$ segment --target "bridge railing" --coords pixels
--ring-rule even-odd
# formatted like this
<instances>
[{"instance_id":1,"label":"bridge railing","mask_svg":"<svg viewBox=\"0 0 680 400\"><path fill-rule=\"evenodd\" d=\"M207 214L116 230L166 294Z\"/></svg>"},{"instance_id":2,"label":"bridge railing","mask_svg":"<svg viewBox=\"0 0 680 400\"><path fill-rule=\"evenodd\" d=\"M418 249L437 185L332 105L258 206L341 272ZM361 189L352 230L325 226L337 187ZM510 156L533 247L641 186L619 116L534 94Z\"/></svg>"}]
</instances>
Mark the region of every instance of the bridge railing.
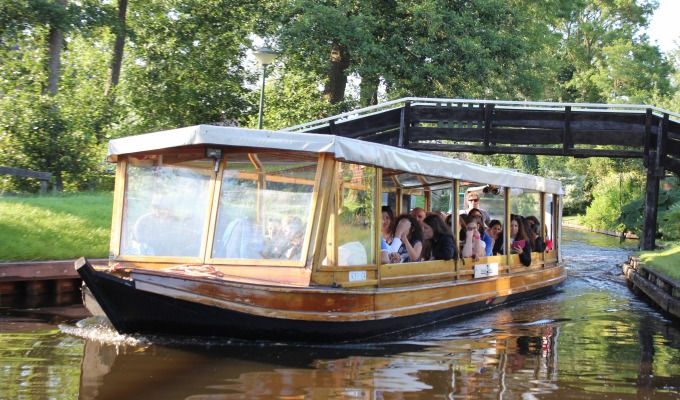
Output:
<instances>
[{"instance_id":1,"label":"bridge railing","mask_svg":"<svg viewBox=\"0 0 680 400\"><path fill-rule=\"evenodd\" d=\"M0 166L0 175L10 175L22 177L27 178L31 178L39 180L41 185L41 194L46 194L47 192L48 182L52 179L52 174L47 172L33 171L24 169L5 167Z\"/></svg>"}]
</instances>

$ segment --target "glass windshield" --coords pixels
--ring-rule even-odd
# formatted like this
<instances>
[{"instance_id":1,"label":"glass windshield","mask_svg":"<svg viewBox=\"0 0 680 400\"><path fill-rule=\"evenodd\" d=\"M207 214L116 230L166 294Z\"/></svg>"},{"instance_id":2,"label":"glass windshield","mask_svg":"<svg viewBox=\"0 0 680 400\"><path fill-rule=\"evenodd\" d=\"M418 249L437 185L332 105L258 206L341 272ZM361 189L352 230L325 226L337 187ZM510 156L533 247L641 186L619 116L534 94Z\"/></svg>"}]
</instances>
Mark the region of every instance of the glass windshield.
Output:
<instances>
[{"instance_id":1,"label":"glass windshield","mask_svg":"<svg viewBox=\"0 0 680 400\"><path fill-rule=\"evenodd\" d=\"M303 244L308 225L309 214L311 209L317 164L317 157L272 154L227 155L227 164L223 173L212 258L221 258L303 260Z\"/></svg>"},{"instance_id":2,"label":"glass windshield","mask_svg":"<svg viewBox=\"0 0 680 400\"><path fill-rule=\"evenodd\" d=\"M176 157L158 155L141 158L130 157L128 165L122 223L120 255L131 255L187 257L199 257L202 234L204 229L209 198L208 193L213 161L201 158L180 160Z\"/></svg>"}]
</instances>

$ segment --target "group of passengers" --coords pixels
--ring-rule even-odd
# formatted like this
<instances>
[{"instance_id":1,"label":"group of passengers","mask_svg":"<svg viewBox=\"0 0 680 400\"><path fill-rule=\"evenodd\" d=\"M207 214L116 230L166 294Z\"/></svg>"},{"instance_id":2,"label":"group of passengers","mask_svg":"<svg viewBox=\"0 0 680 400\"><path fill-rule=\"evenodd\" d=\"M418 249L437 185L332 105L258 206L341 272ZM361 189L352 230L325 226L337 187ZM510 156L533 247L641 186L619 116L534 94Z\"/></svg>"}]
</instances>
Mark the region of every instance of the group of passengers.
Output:
<instances>
[{"instance_id":1,"label":"group of passengers","mask_svg":"<svg viewBox=\"0 0 680 400\"><path fill-rule=\"evenodd\" d=\"M476 262L481 257L505 254L502 223L498 220L490 218L489 213L479 207L480 195L475 192L468 192L465 210L461 210L459 217L460 230L459 235L460 251L455 247L452 229L452 215L439 212L427 212L421 208L414 208L410 214L402 214L395 218L393 211L389 206L382 206L382 232L381 249L383 263L394 263L436 260L447 260L456 259L459 255L463 258L473 258ZM510 221L510 252L518 255L523 265L527 266L531 265L531 251L541 252L552 249L552 243L541 236L541 226L539 220L533 216L524 217L512 213Z\"/></svg>"}]
</instances>

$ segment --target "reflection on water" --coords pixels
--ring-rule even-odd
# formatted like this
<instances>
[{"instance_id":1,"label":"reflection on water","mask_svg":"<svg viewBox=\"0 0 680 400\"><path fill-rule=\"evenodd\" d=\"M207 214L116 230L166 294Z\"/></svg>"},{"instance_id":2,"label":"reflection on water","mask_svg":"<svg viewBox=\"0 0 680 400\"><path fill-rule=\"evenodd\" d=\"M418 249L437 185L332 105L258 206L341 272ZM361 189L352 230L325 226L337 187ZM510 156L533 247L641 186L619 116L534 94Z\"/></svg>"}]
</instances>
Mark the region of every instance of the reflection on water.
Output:
<instances>
[{"instance_id":1,"label":"reflection on water","mask_svg":"<svg viewBox=\"0 0 680 400\"><path fill-rule=\"evenodd\" d=\"M121 336L95 319L67 322L58 330L7 331L4 327L0 333L0 398L165 399L485 399L563 399L567 398L672 399L680 398L680 330L630 293L620 275L620 267L635 244L620 245L617 238L565 229L565 255L569 268L569 279L556 294L406 334L392 342L335 346L308 346L277 343L253 343Z\"/></svg>"}]
</instances>

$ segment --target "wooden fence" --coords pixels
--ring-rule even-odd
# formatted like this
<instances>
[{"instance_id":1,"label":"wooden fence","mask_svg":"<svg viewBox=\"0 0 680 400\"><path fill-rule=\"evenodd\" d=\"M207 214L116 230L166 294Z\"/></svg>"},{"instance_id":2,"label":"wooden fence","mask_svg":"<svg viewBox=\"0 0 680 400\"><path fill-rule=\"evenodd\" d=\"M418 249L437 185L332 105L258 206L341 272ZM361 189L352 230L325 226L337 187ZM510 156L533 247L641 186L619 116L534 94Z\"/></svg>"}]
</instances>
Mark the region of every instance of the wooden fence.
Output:
<instances>
[{"instance_id":1,"label":"wooden fence","mask_svg":"<svg viewBox=\"0 0 680 400\"><path fill-rule=\"evenodd\" d=\"M40 180L41 188L41 194L46 194L47 192L48 182L52 179L52 174L47 172L43 172L21 169L17 168L5 167L0 166L0 174L6 175L10 175L27 178L31 178Z\"/></svg>"}]
</instances>

